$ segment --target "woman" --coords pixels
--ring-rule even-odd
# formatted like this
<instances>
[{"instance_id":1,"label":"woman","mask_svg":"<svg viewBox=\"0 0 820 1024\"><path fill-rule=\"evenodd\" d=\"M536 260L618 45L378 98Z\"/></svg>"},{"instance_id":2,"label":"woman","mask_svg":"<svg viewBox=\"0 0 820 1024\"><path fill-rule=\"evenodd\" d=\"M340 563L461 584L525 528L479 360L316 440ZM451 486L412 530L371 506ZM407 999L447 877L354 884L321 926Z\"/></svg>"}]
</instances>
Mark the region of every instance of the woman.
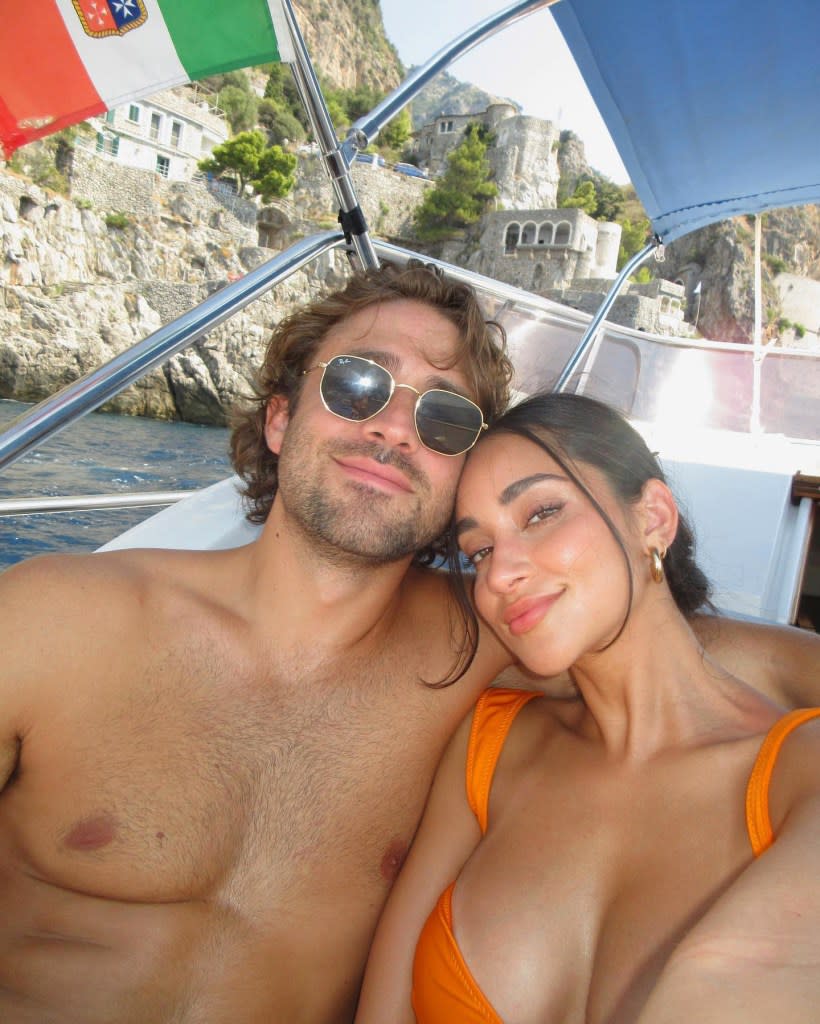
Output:
<instances>
[{"instance_id":1,"label":"woman","mask_svg":"<svg viewBox=\"0 0 820 1024\"><path fill-rule=\"evenodd\" d=\"M686 621L708 598L707 582L692 560L692 538L654 457L638 434L612 409L577 395L549 395L532 398L506 413L472 452L461 480L453 530L459 549L475 569L474 600L480 614L529 671L544 678L570 668L581 698L563 702L520 691L488 690L454 738L442 761L416 841L379 926L356 1024L496 1022L511 1024L730 1021L815 1020L820 997L820 885L815 878L820 836L820 718L820 710L790 716L708 658ZM777 759L769 793L767 777Z\"/></svg>"}]
</instances>

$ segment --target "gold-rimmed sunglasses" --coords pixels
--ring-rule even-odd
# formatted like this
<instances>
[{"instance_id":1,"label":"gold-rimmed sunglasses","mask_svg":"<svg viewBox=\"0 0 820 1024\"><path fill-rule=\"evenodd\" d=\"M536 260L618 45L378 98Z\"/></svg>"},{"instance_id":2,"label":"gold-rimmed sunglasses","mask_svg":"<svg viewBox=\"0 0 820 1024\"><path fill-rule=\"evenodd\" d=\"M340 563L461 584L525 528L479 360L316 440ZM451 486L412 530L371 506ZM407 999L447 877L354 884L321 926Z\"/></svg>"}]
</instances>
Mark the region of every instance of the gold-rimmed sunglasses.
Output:
<instances>
[{"instance_id":1,"label":"gold-rimmed sunglasses","mask_svg":"<svg viewBox=\"0 0 820 1024\"><path fill-rule=\"evenodd\" d=\"M410 385L397 383L389 371L374 361L363 357L343 354L309 368L303 374L322 368L320 393L323 404L329 412L343 419L356 422L365 421L377 415L386 408L397 388L406 388L418 395L414 410L415 427L420 443L434 452L449 456L456 456L470 450L486 427L481 409L473 402L460 394L441 389L432 389L422 393Z\"/></svg>"}]
</instances>

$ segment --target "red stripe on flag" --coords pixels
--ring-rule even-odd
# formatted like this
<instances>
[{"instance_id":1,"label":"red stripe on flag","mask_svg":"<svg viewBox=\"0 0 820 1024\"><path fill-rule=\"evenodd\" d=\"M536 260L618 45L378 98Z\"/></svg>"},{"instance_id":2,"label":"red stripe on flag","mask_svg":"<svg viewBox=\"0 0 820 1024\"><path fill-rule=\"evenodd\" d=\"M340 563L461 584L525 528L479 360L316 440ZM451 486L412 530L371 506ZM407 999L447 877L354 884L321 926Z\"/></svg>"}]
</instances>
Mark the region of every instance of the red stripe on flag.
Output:
<instances>
[{"instance_id":1,"label":"red stripe on flag","mask_svg":"<svg viewBox=\"0 0 820 1024\"><path fill-rule=\"evenodd\" d=\"M100 112L105 108L86 71L56 6L49 2L10 4L3 0L0 20L0 140L8 153L25 143Z\"/></svg>"}]
</instances>

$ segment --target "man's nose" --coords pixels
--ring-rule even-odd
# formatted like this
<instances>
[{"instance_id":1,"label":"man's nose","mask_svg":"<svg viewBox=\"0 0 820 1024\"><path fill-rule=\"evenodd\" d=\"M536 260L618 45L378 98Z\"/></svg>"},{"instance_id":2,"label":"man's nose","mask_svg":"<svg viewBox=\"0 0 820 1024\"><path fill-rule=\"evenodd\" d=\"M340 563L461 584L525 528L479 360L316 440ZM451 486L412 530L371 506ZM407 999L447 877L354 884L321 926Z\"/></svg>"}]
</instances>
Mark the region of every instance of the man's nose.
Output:
<instances>
[{"instance_id":1,"label":"man's nose","mask_svg":"<svg viewBox=\"0 0 820 1024\"><path fill-rule=\"evenodd\" d=\"M364 425L370 437L376 438L392 447L397 447L407 451L417 449L419 441L415 425L415 409L418 392L408 385L397 384L387 406L375 416L366 421Z\"/></svg>"}]
</instances>

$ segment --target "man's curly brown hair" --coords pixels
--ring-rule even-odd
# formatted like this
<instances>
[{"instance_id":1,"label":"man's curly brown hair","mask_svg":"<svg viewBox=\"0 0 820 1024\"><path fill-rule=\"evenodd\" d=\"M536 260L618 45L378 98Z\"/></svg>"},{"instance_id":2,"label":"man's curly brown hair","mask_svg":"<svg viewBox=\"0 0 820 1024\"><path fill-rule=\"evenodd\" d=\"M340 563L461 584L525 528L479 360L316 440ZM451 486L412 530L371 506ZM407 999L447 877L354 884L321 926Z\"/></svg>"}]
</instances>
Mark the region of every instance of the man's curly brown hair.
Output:
<instances>
[{"instance_id":1,"label":"man's curly brown hair","mask_svg":"<svg viewBox=\"0 0 820 1024\"><path fill-rule=\"evenodd\" d=\"M243 492L249 509L246 517L253 523L263 523L267 518L276 493L278 481L278 456L269 449L264 435L268 403L276 394L287 398L291 412L296 408L303 381L303 371L315 362L315 354L330 330L366 308L399 300L414 300L430 306L456 326L461 340L452 365L461 364L486 421L491 424L508 403L512 366L506 354L503 328L486 319L474 290L468 285L446 279L437 269L417 264L402 269L386 264L382 268L355 274L343 289L298 310L279 322L269 342L263 362L253 382L254 398L246 408L237 411L232 418L231 454L234 468L245 484Z\"/></svg>"}]
</instances>

